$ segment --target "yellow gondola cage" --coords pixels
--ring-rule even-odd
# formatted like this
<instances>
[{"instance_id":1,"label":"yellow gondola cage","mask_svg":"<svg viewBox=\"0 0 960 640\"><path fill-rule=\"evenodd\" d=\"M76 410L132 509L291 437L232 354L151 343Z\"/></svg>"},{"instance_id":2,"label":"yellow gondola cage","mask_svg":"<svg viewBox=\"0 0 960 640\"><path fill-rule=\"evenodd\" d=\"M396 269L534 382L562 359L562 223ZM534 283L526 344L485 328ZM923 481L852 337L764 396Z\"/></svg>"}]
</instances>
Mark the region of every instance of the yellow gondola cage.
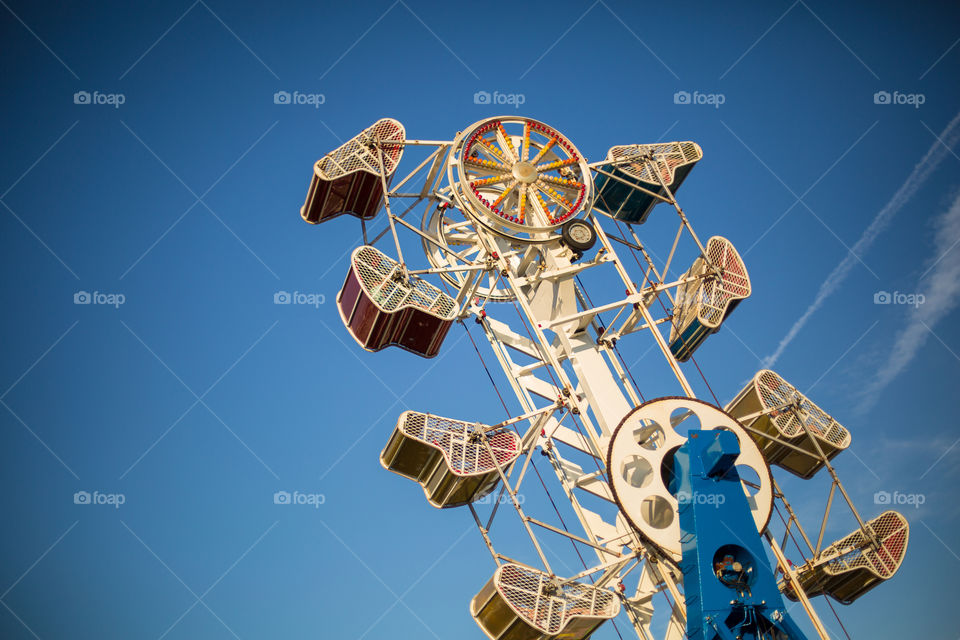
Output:
<instances>
[{"instance_id":1,"label":"yellow gondola cage","mask_svg":"<svg viewBox=\"0 0 960 640\"><path fill-rule=\"evenodd\" d=\"M435 507L442 508L460 506L474 501L492 492L500 480L497 465L505 473L521 453L521 441L513 431L502 429L486 431L486 425L461 421L413 411L405 411L399 418L397 424L380 457L382 466L388 470L420 483L428 500Z\"/></svg>"},{"instance_id":2,"label":"yellow gondola cage","mask_svg":"<svg viewBox=\"0 0 960 640\"><path fill-rule=\"evenodd\" d=\"M816 561L798 569L798 579L805 593L809 596L825 594L844 604L849 604L895 574L901 565L905 556L909 535L908 521L898 512L886 511L865 524L880 543L874 548L864 531L858 529L825 549ZM797 597L789 588L784 593L795 601Z\"/></svg>"},{"instance_id":3,"label":"yellow gondola cage","mask_svg":"<svg viewBox=\"0 0 960 640\"><path fill-rule=\"evenodd\" d=\"M773 371L761 370L727 407L727 411L746 426L768 462L779 466L803 478L812 478L825 464L816 447L830 460L848 447L851 441L850 433L834 419ZM772 437L766 437L757 431L767 434Z\"/></svg>"},{"instance_id":4,"label":"yellow gondola cage","mask_svg":"<svg viewBox=\"0 0 960 640\"><path fill-rule=\"evenodd\" d=\"M599 626L619 613L620 601L612 591L577 582L562 582L546 573L523 565L508 563L500 566L491 578L473 599L470 606L472 615L486 635L493 640L582 640L590 636Z\"/></svg>"}]
</instances>

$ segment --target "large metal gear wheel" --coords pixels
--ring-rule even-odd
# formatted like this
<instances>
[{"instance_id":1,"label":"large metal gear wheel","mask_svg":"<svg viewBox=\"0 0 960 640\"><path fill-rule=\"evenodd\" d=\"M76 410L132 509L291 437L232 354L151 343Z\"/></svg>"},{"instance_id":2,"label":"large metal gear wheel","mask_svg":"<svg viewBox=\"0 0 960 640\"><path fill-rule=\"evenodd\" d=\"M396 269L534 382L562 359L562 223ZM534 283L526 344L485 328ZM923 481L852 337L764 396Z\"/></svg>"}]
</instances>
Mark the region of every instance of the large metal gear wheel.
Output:
<instances>
[{"instance_id":1,"label":"large metal gear wheel","mask_svg":"<svg viewBox=\"0 0 960 640\"><path fill-rule=\"evenodd\" d=\"M700 400L684 397L666 397L648 401L626 415L612 435L607 454L607 467L613 496L622 513L639 534L678 561L681 557L681 540L677 499L668 489L674 453L687 439L683 433L691 429L727 429L737 436L741 451L736 464L758 531L763 531L767 525L773 508L773 490L770 470L757 445L737 421L721 409Z\"/></svg>"}]
</instances>

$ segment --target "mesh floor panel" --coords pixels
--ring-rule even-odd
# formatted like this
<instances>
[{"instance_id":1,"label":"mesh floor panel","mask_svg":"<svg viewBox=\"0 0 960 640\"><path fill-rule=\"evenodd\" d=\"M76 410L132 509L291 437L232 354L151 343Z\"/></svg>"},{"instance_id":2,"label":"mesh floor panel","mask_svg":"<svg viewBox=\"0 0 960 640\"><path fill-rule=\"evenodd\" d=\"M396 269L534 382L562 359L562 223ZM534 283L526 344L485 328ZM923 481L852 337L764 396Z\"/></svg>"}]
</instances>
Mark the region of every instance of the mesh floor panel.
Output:
<instances>
[{"instance_id":1,"label":"mesh floor panel","mask_svg":"<svg viewBox=\"0 0 960 640\"><path fill-rule=\"evenodd\" d=\"M804 422L811 433L838 447L848 447L850 440L850 433L834 419L773 371L763 370L757 374L752 382L764 408L780 433L787 437L793 437L803 433ZM783 405L793 405L784 409Z\"/></svg>"},{"instance_id":2,"label":"mesh floor panel","mask_svg":"<svg viewBox=\"0 0 960 640\"><path fill-rule=\"evenodd\" d=\"M471 438L472 434L485 426L476 423L472 423L411 411L404 414L401 430L405 435L436 447L441 450L453 472L459 475L470 475L488 473L497 469L489 452L491 449L498 465L503 468L512 463L520 454L520 439L514 432L506 430L493 431L488 433L489 450L482 440Z\"/></svg>"},{"instance_id":3,"label":"mesh floor panel","mask_svg":"<svg viewBox=\"0 0 960 640\"><path fill-rule=\"evenodd\" d=\"M706 327L717 328L723 320L733 302L749 297L751 290L751 284L744 264L731 242L721 237L715 236L709 239L705 247L708 261L699 256L685 275L697 279L679 287L677 292L676 311L677 320L674 324L671 334L671 341L697 319ZM709 270L710 264L720 270L719 275L711 274Z\"/></svg>"},{"instance_id":4,"label":"mesh floor panel","mask_svg":"<svg viewBox=\"0 0 960 640\"><path fill-rule=\"evenodd\" d=\"M635 162L619 166L619 169L628 175L643 182L659 187L660 183L656 174L657 172L668 187L673 183L676 169L681 166L695 163L702 159L703 155L699 146L692 142L669 142L670 143L624 145L612 147L608 153L607 159L611 161L621 161L625 159L636 159ZM653 162L643 161L649 157Z\"/></svg>"},{"instance_id":5,"label":"mesh floor panel","mask_svg":"<svg viewBox=\"0 0 960 640\"><path fill-rule=\"evenodd\" d=\"M329 181L362 169L375 174L380 174L380 163L375 142L381 140L402 140L406 137L404 127L396 120L386 118L379 121L319 160L316 164L317 175ZM403 145L399 144L382 145L384 176L391 176L398 166L403 150Z\"/></svg>"},{"instance_id":6,"label":"mesh floor panel","mask_svg":"<svg viewBox=\"0 0 960 640\"><path fill-rule=\"evenodd\" d=\"M496 586L503 598L531 624L549 634L555 634L561 631L570 618L577 616L587 616L599 618L613 618L619 611L619 601L611 591L575 582L554 587L549 575L534 569L514 564L505 564L498 571Z\"/></svg>"},{"instance_id":7,"label":"mesh floor panel","mask_svg":"<svg viewBox=\"0 0 960 640\"><path fill-rule=\"evenodd\" d=\"M364 289L370 297L383 311L392 312L406 306L411 306L427 312L439 318L452 320L456 315L458 308L455 300L427 281L411 277L406 283L400 277L402 271L398 262L371 246L363 246L354 252L352 262Z\"/></svg>"},{"instance_id":8,"label":"mesh floor panel","mask_svg":"<svg viewBox=\"0 0 960 640\"><path fill-rule=\"evenodd\" d=\"M865 524L881 543L877 550L870 546L863 531L859 529L825 549L821 557L830 559L823 567L824 572L834 575L847 572L862 567L868 568L878 576L885 579L891 577L898 569L905 555L908 536L908 523L902 515L894 511L887 511Z\"/></svg>"}]
</instances>

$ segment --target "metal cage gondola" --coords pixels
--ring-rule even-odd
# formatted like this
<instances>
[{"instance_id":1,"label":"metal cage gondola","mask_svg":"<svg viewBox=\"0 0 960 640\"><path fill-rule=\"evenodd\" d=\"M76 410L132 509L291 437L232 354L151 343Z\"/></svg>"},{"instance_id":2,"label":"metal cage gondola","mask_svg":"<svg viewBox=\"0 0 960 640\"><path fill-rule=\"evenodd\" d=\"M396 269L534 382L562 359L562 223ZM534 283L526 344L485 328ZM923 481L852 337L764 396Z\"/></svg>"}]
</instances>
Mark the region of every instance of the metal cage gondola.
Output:
<instances>
[{"instance_id":1,"label":"metal cage gondola","mask_svg":"<svg viewBox=\"0 0 960 640\"><path fill-rule=\"evenodd\" d=\"M599 626L619 613L621 603L612 591L577 582L564 582L544 572L522 565L508 563L500 566L491 578L471 602L471 613L486 635L493 640L582 640L590 636Z\"/></svg>"},{"instance_id":2,"label":"metal cage gondola","mask_svg":"<svg viewBox=\"0 0 960 640\"><path fill-rule=\"evenodd\" d=\"M305 202L300 211L302 219L315 225L345 213L365 220L375 217L381 206L384 194L384 181L388 186L403 154L403 145L398 142L380 145L380 141L402 141L405 136L404 126L394 119L384 118L362 132L316 162Z\"/></svg>"},{"instance_id":3,"label":"metal cage gondola","mask_svg":"<svg viewBox=\"0 0 960 640\"><path fill-rule=\"evenodd\" d=\"M420 483L428 500L433 506L440 508L460 506L474 501L490 493L497 485L500 479L498 469L506 472L521 453L521 439L512 431L503 429L487 431L485 425L446 418L413 411L405 411L399 418L396 426L380 456L381 465L388 470Z\"/></svg>"}]
</instances>

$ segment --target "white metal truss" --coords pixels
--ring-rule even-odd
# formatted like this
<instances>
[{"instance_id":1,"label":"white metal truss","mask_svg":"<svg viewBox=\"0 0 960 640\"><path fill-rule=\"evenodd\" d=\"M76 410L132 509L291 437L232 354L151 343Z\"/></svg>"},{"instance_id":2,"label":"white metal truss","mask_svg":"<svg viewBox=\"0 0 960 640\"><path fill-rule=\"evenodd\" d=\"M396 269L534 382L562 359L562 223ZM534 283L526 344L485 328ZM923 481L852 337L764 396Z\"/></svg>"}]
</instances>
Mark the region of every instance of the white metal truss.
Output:
<instances>
[{"instance_id":1,"label":"white metal truss","mask_svg":"<svg viewBox=\"0 0 960 640\"><path fill-rule=\"evenodd\" d=\"M503 466L486 439L488 474L499 476L499 495L485 521L473 504L467 503L486 545L499 569L519 563L497 551L490 532L503 497L519 517L547 577L555 575L536 532L562 536L594 552L597 561L576 575L558 579L560 585L590 577L592 589L615 588L639 638L653 639L654 596L662 596L670 610L664 639L683 639L686 614L677 557L639 534L619 512L611 487L606 455L618 424L645 399L619 355L616 342L634 333L651 337L682 397L697 397L681 368L673 338L691 325L685 318L703 318L703 331L715 331L737 297L749 296L749 279L732 245L720 237L701 242L671 189L675 168L695 162L702 153L695 144L629 145L600 162L587 163L557 131L530 119L505 118L479 122L452 141L371 138L362 150L379 173L388 227L370 240L363 215L364 243L372 245L389 233L396 247L398 289L411 278L435 275L454 288L459 322L477 322L520 405L522 414L494 426L478 425L479 432L520 426L520 453ZM591 172L672 206L680 222L666 261L657 265L630 223L625 237L613 213L591 200ZM857 513L829 460L836 452L825 451L806 420L796 421L812 442L801 445L767 429L762 435L792 453L802 452L827 470L833 480L818 538L814 546L776 482L772 481L773 498L788 512L783 545L796 527L811 554L806 566L817 567L842 553L834 546L823 550L823 535L837 488L854 513L864 536L879 546L872 529ZM518 496L537 448L545 455L579 523L579 531L569 531L527 514ZM830 638L779 544L768 529L764 536L784 575L785 588L797 597L820 638ZM562 241L555 230L562 221L578 217L591 226L597 241L597 250L584 255ZM578 278L590 272L612 279L624 293L616 299L594 305ZM419 236L429 267L409 269L397 235L400 228ZM400 148L425 147L431 151L408 175L390 185ZM666 280L682 240L692 241L700 257L675 281ZM637 255L641 274L632 274L616 251L618 245ZM740 421L783 409L773 405L737 417ZM417 227L407 217L422 207L422 221ZM748 419L745 433L762 433ZM731 267L745 284L728 279ZM610 508L590 508L598 500Z\"/></svg>"}]
</instances>

